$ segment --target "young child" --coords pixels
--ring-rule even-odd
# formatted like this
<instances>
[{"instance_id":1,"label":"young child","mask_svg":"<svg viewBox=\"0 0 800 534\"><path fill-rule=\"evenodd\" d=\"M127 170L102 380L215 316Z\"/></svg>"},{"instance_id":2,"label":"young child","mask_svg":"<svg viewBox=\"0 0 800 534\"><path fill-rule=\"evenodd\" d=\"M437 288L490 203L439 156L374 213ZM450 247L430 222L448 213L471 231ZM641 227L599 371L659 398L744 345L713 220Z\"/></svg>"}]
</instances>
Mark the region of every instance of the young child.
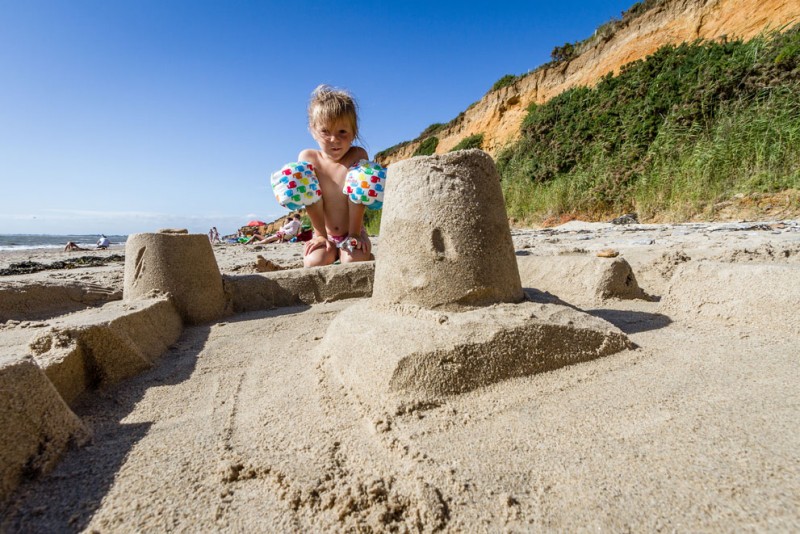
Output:
<instances>
[{"instance_id":1,"label":"young child","mask_svg":"<svg viewBox=\"0 0 800 534\"><path fill-rule=\"evenodd\" d=\"M358 137L358 120L355 100L348 92L320 84L312 93L308 111L309 130L319 146L319 150L307 149L300 152L298 160L312 163L323 199L306 207L315 234L312 239L306 242L304 249L304 265L308 267L332 264L338 258L343 263L370 260L371 244L363 225L365 206L351 202L342 192L348 168L362 160L369 159L366 150L352 144ZM339 247L345 241L349 246Z\"/></svg>"}]
</instances>

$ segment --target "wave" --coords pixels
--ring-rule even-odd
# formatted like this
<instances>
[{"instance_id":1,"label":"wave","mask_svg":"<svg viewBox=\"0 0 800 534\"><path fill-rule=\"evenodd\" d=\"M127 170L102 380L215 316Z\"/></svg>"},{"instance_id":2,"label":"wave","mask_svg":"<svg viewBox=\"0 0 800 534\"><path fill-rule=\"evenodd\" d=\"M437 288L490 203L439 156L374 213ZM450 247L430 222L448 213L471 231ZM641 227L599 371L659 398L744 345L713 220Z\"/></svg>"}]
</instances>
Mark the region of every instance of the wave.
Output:
<instances>
[{"instance_id":1,"label":"wave","mask_svg":"<svg viewBox=\"0 0 800 534\"><path fill-rule=\"evenodd\" d=\"M64 235L32 234L0 234L0 251L16 251L42 249L63 249L66 244L71 241L83 248L90 249L94 249L100 236L98 235L76 235L72 234ZM125 244L127 240L127 235L107 235L113 246Z\"/></svg>"}]
</instances>

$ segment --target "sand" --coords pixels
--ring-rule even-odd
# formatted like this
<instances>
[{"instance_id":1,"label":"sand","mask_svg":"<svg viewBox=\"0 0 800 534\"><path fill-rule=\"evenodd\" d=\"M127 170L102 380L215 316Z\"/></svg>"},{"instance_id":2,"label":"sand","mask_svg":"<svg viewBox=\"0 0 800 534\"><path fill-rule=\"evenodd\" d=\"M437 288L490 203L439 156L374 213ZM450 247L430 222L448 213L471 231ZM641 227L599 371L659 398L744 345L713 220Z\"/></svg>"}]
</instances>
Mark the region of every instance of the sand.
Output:
<instances>
[{"instance_id":1,"label":"sand","mask_svg":"<svg viewBox=\"0 0 800 534\"><path fill-rule=\"evenodd\" d=\"M553 371L504 381L436 402L401 405L380 414L356 398L334 374L329 355L318 349L328 327L339 314L364 298L239 313L219 322L188 327L154 367L134 377L84 394L70 406L93 435L88 445L72 446L50 472L23 482L2 506L1 531L253 531L388 530L392 531L673 530L749 530L796 531L800 526L800 334L796 317L800 304L800 220L759 222L621 226L574 222L551 229L516 229L511 232L525 290L531 298L568 304L613 324L628 336L636 348ZM577 290L575 278L542 275L541 267L522 269L525 260L539 265L574 265L610 248L627 262L646 298L603 298ZM223 275L253 274L260 268L301 266L300 245L282 244L252 248L235 244L213 247ZM116 295L123 287L121 263L101 267L52 271L0 278L0 290L17 285L87 283L95 294ZM34 336L52 320L42 309L38 318L0 322L0 332ZM114 249L104 253L0 253L0 268L18 260L54 261L71 255L120 253ZM374 252L381 262L379 237Z\"/></svg>"}]
</instances>

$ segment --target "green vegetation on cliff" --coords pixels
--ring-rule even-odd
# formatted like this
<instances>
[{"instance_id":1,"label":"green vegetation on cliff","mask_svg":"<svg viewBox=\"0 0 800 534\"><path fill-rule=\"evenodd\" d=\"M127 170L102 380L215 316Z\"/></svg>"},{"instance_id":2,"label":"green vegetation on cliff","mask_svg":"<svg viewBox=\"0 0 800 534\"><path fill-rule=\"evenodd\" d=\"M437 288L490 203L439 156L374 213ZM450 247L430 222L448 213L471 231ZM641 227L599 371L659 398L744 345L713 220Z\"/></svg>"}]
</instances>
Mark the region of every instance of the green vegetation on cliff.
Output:
<instances>
[{"instance_id":1,"label":"green vegetation on cliff","mask_svg":"<svg viewBox=\"0 0 800 534\"><path fill-rule=\"evenodd\" d=\"M593 88L575 87L541 105L532 105L522 127L522 138L497 156L510 216L531 219L567 213L584 213L600 216L635 210L646 218L660 212L674 219L685 219L739 193L767 193L800 188L800 24L782 34L775 33L748 41L704 42L663 47L647 58L624 66L617 76L607 75Z\"/></svg>"},{"instance_id":2,"label":"green vegetation on cliff","mask_svg":"<svg viewBox=\"0 0 800 534\"><path fill-rule=\"evenodd\" d=\"M474 149L481 149L482 147L484 135L481 133L468 136L463 139L453 147L450 151L451 152L459 150Z\"/></svg>"},{"instance_id":3,"label":"green vegetation on cliff","mask_svg":"<svg viewBox=\"0 0 800 534\"><path fill-rule=\"evenodd\" d=\"M420 145L413 155L416 156L421 156L419 155L428 156L434 154L439 141L437 137L433 136L425 139Z\"/></svg>"}]
</instances>

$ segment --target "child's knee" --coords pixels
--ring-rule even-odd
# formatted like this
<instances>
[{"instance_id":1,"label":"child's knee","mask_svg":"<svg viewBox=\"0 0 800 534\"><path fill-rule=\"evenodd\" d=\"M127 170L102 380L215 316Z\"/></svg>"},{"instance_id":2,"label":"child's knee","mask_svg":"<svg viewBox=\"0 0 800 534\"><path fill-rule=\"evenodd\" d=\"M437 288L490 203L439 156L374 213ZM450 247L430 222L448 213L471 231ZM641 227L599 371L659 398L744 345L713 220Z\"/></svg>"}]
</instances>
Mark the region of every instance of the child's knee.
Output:
<instances>
[{"instance_id":1,"label":"child's knee","mask_svg":"<svg viewBox=\"0 0 800 534\"><path fill-rule=\"evenodd\" d=\"M336 259L336 255L334 250L332 253L324 253L326 252L318 253L312 253L304 257L304 267L312 267L323 266L332 264Z\"/></svg>"}]
</instances>

